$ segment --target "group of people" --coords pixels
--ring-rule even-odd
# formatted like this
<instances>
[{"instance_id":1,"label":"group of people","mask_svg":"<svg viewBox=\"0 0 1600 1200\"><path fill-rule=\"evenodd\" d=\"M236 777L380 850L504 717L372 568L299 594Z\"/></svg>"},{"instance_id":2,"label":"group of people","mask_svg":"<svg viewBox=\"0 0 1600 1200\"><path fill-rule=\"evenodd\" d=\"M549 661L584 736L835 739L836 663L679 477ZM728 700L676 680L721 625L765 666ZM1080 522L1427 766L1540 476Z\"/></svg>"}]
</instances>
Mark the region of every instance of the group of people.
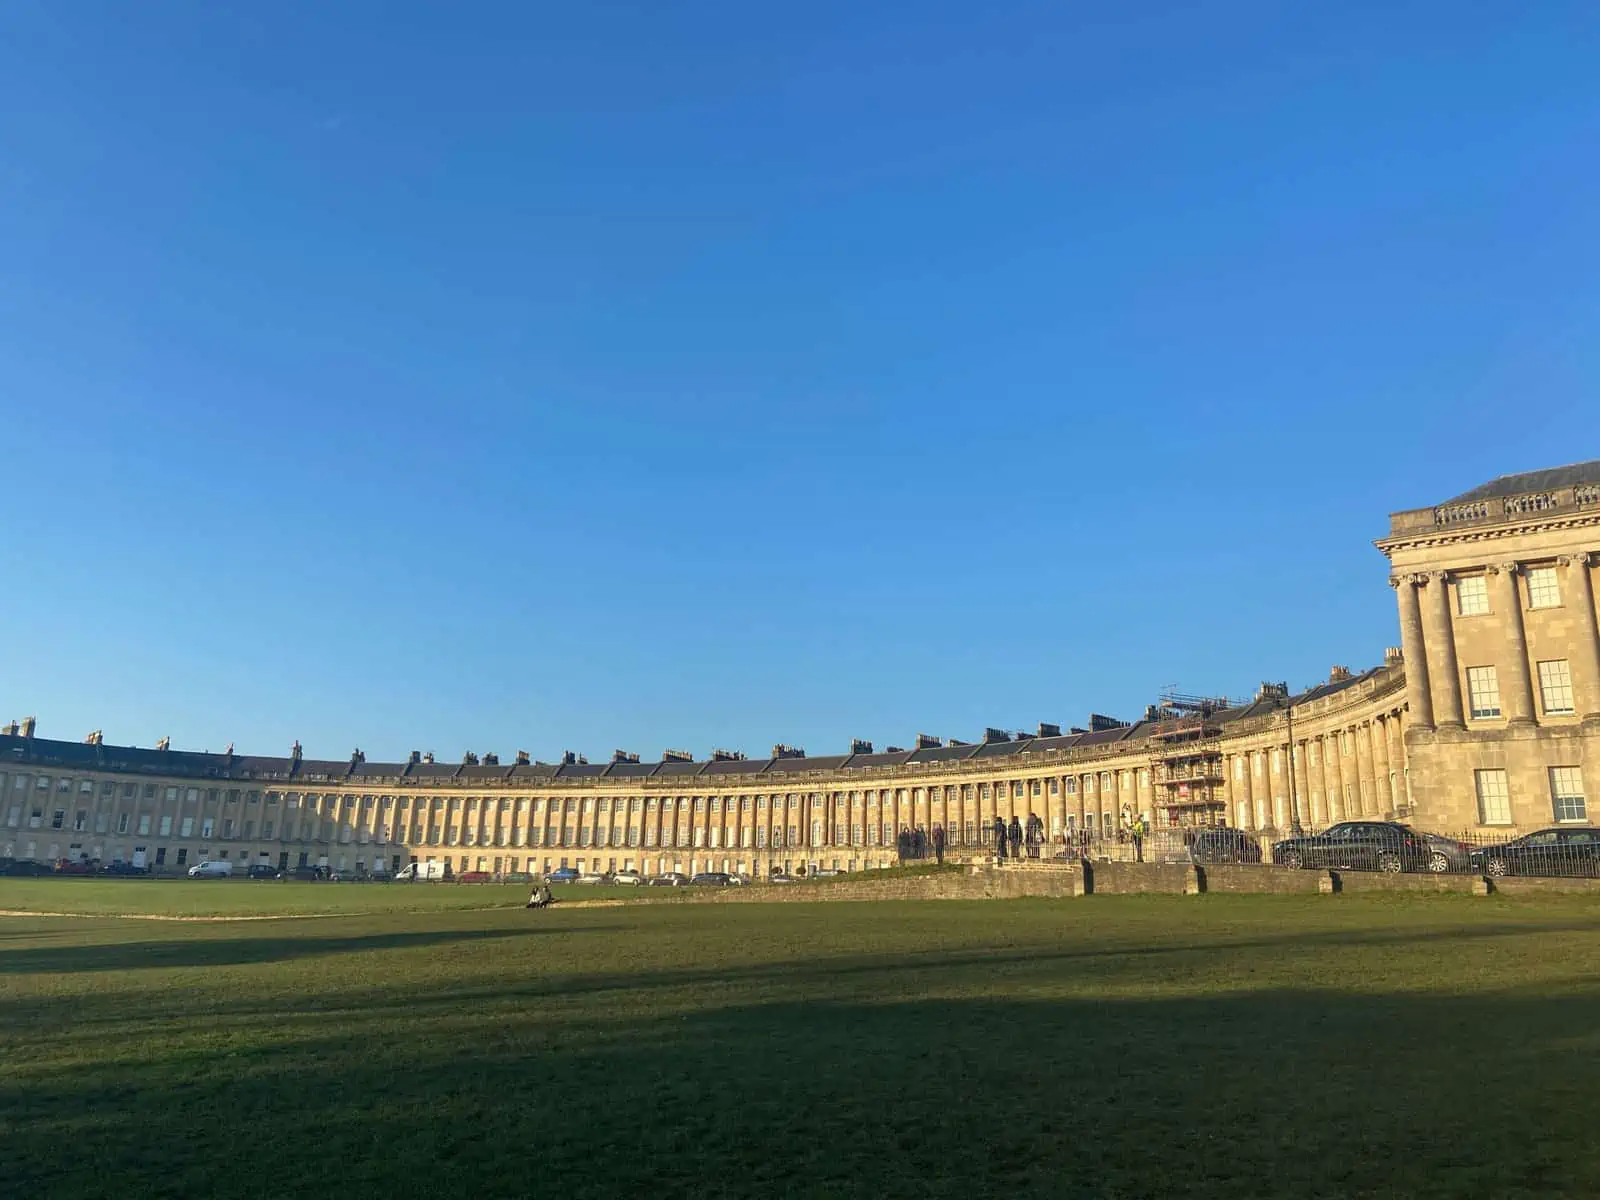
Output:
<instances>
[{"instance_id":1,"label":"group of people","mask_svg":"<svg viewBox=\"0 0 1600 1200\"><path fill-rule=\"evenodd\" d=\"M525 907L529 909L541 909L551 904L554 898L549 884L547 880L540 878L534 885L531 895Z\"/></svg>"},{"instance_id":2,"label":"group of people","mask_svg":"<svg viewBox=\"0 0 1600 1200\"><path fill-rule=\"evenodd\" d=\"M942 825L936 823L930 832L920 825L900 831L897 836L897 850L901 861L925 859L931 851L938 863L942 865L947 842L947 835Z\"/></svg>"},{"instance_id":3,"label":"group of people","mask_svg":"<svg viewBox=\"0 0 1600 1200\"><path fill-rule=\"evenodd\" d=\"M1045 839L1045 827L1041 818L1031 812L1025 823L1013 814L1008 824L1005 818L997 815L993 820L992 831L998 857L1003 860L1008 857L1015 860L1025 856L1031 859L1039 859Z\"/></svg>"}]
</instances>

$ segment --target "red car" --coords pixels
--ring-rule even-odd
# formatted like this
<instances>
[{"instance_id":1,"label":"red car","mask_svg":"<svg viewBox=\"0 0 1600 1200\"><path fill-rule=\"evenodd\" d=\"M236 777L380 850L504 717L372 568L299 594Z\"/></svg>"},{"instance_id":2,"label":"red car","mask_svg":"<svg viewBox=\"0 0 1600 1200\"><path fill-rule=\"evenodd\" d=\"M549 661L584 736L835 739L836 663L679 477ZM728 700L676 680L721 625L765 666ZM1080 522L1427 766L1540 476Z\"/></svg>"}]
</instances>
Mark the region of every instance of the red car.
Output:
<instances>
[{"instance_id":1,"label":"red car","mask_svg":"<svg viewBox=\"0 0 1600 1200\"><path fill-rule=\"evenodd\" d=\"M457 883L482 883L489 882L493 876L487 871L473 870L460 873L456 878Z\"/></svg>"},{"instance_id":2,"label":"red car","mask_svg":"<svg viewBox=\"0 0 1600 1200\"><path fill-rule=\"evenodd\" d=\"M54 863L54 871L59 874L82 875L92 875L97 873L98 863L87 860L60 858Z\"/></svg>"}]
</instances>

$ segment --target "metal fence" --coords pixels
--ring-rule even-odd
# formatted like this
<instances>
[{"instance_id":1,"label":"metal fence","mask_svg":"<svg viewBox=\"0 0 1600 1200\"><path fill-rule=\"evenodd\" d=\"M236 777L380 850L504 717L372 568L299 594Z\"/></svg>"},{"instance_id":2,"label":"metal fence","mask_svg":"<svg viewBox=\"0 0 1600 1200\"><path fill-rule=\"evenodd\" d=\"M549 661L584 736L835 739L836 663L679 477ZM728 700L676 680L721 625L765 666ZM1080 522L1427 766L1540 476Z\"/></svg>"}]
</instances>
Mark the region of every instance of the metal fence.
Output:
<instances>
[{"instance_id":1,"label":"metal fence","mask_svg":"<svg viewBox=\"0 0 1600 1200\"><path fill-rule=\"evenodd\" d=\"M1113 861L1210 865L1274 865L1298 869L1330 869L1502 876L1555 876L1600 878L1600 828L1574 825L1554 826L1522 834L1497 835L1480 831L1437 833L1402 824L1375 820L1343 822L1324 829L1307 828L1298 832L1262 833L1223 827L1157 828L1138 837L1127 829L1110 834L1075 829L1033 845L1024 840L1013 857L1009 841L1000 856L992 837L981 848L1003 860Z\"/></svg>"}]
</instances>

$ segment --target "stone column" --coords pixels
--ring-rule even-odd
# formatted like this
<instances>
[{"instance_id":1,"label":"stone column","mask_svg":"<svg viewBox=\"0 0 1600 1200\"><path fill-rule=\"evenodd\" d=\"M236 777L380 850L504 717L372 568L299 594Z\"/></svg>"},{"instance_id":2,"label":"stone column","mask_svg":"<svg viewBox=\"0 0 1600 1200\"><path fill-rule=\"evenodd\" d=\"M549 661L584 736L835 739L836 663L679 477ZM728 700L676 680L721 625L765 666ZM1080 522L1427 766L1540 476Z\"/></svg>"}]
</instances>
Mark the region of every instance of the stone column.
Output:
<instances>
[{"instance_id":1,"label":"stone column","mask_svg":"<svg viewBox=\"0 0 1600 1200\"><path fill-rule=\"evenodd\" d=\"M1394 819L1396 806L1391 778L1390 759L1385 717L1378 716L1369 723L1368 730L1371 741L1371 752L1375 782L1375 799L1378 815L1386 819Z\"/></svg>"},{"instance_id":2,"label":"stone column","mask_svg":"<svg viewBox=\"0 0 1600 1200\"><path fill-rule=\"evenodd\" d=\"M1333 734L1332 752L1325 757L1329 772L1328 789L1330 797L1330 818L1336 822L1351 819L1360 811L1352 807L1351 797L1347 795L1345 787L1349 773L1343 761L1346 730L1336 730Z\"/></svg>"},{"instance_id":3,"label":"stone column","mask_svg":"<svg viewBox=\"0 0 1600 1200\"><path fill-rule=\"evenodd\" d=\"M1251 763L1249 754L1246 752L1233 755L1229 766L1230 776L1235 769L1240 771L1239 781L1235 786L1236 813L1235 818L1243 828L1253 830L1259 827L1256 820L1252 797ZM1231 764L1238 764L1237 768Z\"/></svg>"},{"instance_id":4,"label":"stone column","mask_svg":"<svg viewBox=\"0 0 1600 1200\"><path fill-rule=\"evenodd\" d=\"M1262 830L1275 828L1271 802L1272 792L1270 773L1270 757L1267 751L1259 750L1250 752L1247 774L1251 781L1256 828ZM1253 780L1259 777L1262 782L1257 786Z\"/></svg>"},{"instance_id":5,"label":"stone column","mask_svg":"<svg viewBox=\"0 0 1600 1200\"><path fill-rule=\"evenodd\" d=\"M1574 612L1577 620L1576 638L1577 647L1573 669L1576 708L1585 722L1600 721L1600 640L1592 579L1590 573L1590 554L1583 553L1561 557L1560 562L1565 569L1567 602Z\"/></svg>"},{"instance_id":6,"label":"stone column","mask_svg":"<svg viewBox=\"0 0 1600 1200\"><path fill-rule=\"evenodd\" d=\"M1429 608L1431 623L1427 633L1428 656L1431 662L1436 726L1461 729L1465 727L1460 678L1453 636L1453 627L1449 604L1448 573L1442 570L1428 573Z\"/></svg>"},{"instance_id":7,"label":"stone column","mask_svg":"<svg viewBox=\"0 0 1600 1200\"><path fill-rule=\"evenodd\" d=\"M1515 562L1505 562L1488 567L1495 589L1493 604L1502 616L1506 635L1505 666L1501 673L1501 689L1509 725L1530 725L1535 722L1530 668L1519 587L1516 580L1521 567Z\"/></svg>"},{"instance_id":8,"label":"stone column","mask_svg":"<svg viewBox=\"0 0 1600 1200\"><path fill-rule=\"evenodd\" d=\"M1291 821L1306 824L1320 824L1317 814L1313 813L1310 804L1311 799L1310 774L1307 759L1309 740L1297 741L1291 748L1290 764L1295 773L1294 778L1294 789L1291 795L1294 799L1297 811L1291 814Z\"/></svg>"},{"instance_id":9,"label":"stone column","mask_svg":"<svg viewBox=\"0 0 1600 1200\"><path fill-rule=\"evenodd\" d=\"M1353 734L1357 775L1356 792L1360 801L1359 814L1363 816L1373 816L1376 804L1371 749L1365 724L1353 726Z\"/></svg>"},{"instance_id":10,"label":"stone column","mask_svg":"<svg viewBox=\"0 0 1600 1200\"><path fill-rule=\"evenodd\" d=\"M1327 746L1325 736L1318 736L1308 744L1315 749L1315 761L1308 764L1311 771L1314 792L1313 815L1313 822L1323 827L1333 821L1331 802L1328 789L1327 776Z\"/></svg>"},{"instance_id":11,"label":"stone column","mask_svg":"<svg viewBox=\"0 0 1600 1200\"><path fill-rule=\"evenodd\" d=\"M1422 575L1400 574L1391 576L1389 584L1396 589L1399 606L1400 625L1407 686L1412 711L1420 727L1432 729L1434 725L1434 714L1428 657L1417 587L1426 577Z\"/></svg>"}]
</instances>

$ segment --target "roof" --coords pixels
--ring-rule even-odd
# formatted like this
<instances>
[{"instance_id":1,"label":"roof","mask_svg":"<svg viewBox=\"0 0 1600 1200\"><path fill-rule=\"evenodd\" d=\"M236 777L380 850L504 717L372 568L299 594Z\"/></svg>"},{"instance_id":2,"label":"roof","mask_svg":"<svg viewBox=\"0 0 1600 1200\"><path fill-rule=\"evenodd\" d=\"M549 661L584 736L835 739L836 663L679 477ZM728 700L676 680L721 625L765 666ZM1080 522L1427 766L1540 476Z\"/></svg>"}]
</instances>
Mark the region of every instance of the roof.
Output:
<instances>
[{"instance_id":1,"label":"roof","mask_svg":"<svg viewBox=\"0 0 1600 1200\"><path fill-rule=\"evenodd\" d=\"M1600 459L1499 477L1445 502L1450 504L1510 496L1530 492L1546 491L1586 484L1600 483Z\"/></svg>"},{"instance_id":2,"label":"roof","mask_svg":"<svg viewBox=\"0 0 1600 1200\"><path fill-rule=\"evenodd\" d=\"M1144 721L1093 732L885 752L828 756L684 761L547 764L373 763L148 749L0 734L0 764L20 761L55 770L115 772L174 778L252 781L259 786L292 788L328 782L370 787L377 781L405 784L444 781L487 788L533 784L538 781L612 778L650 781L666 790L696 786L686 782L697 776L745 779L761 775L805 774L919 764L964 763L1055 753L1111 745L1149 742L1153 735L1172 732L1178 721ZM1202 725L1211 729L1281 711L1288 704L1300 705L1336 694L1371 679L1389 668L1375 667L1346 679L1318 684L1290 698L1269 695L1209 714ZM1512 490L1556 486L1551 479L1600 481L1600 460L1552 471L1504 477L1485 488L1505 485Z\"/></svg>"}]
</instances>

